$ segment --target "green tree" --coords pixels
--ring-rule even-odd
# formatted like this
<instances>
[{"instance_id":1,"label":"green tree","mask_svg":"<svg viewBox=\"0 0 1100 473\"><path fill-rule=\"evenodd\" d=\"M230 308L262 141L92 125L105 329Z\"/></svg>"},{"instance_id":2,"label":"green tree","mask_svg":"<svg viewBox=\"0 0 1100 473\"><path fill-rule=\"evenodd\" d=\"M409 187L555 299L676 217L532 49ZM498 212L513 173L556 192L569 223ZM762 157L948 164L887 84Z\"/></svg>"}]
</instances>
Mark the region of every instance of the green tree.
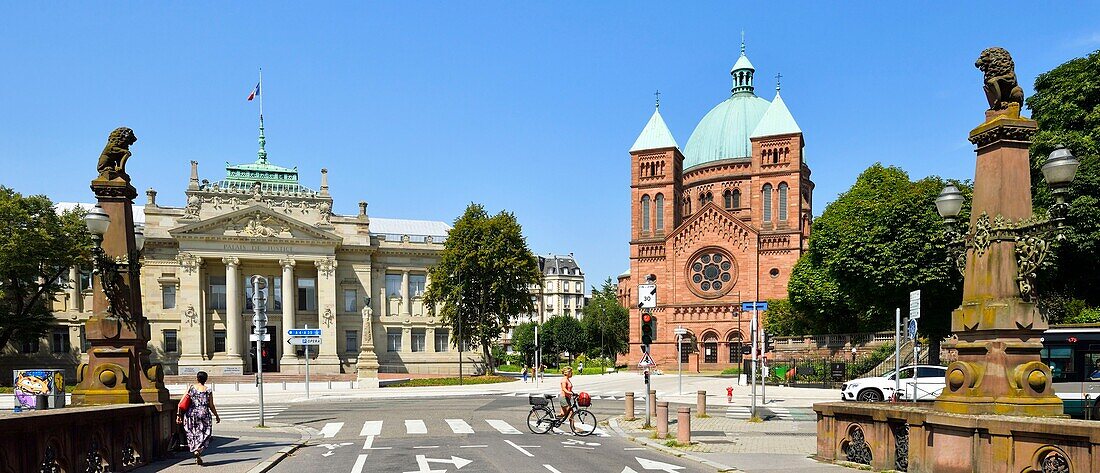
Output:
<instances>
[{"instance_id":1,"label":"green tree","mask_svg":"<svg viewBox=\"0 0 1100 473\"><path fill-rule=\"evenodd\" d=\"M922 333L937 339L949 333L950 311L957 307L961 298L961 276L949 256L943 235L944 225L935 208L934 201L947 182L937 177L929 177L913 182L902 169L875 164L861 174L854 185L826 208L821 217L815 219L808 252L796 266L788 288L793 310L806 315L811 329L833 332L872 331L892 328L895 308L907 306L909 291L922 290ZM966 193L970 187L965 183L953 182ZM967 221L968 215L964 212L959 221Z\"/></svg>"},{"instance_id":2,"label":"green tree","mask_svg":"<svg viewBox=\"0 0 1100 473\"><path fill-rule=\"evenodd\" d=\"M618 302L618 287L609 276L599 289L593 287L591 301L582 309L583 317L582 322L590 353L600 357L615 359L616 355L626 354L629 350L629 311Z\"/></svg>"},{"instance_id":3,"label":"green tree","mask_svg":"<svg viewBox=\"0 0 1100 473\"><path fill-rule=\"evenodd\" d=\"M768 306L767 315L763 320L763 328L766 333L778 336L786 336L801 335L805 333L810 321L802 314L793 310L789 299L774 299L768 301Z\"/></svg>"},{"instance_id":4,"label":"green tree","mask_svg":"<svg viewBox=\"0 0 1100 473\"><path fill-rule=\"evenodd\" d=\"M580 321L572 316L556 315L547 320L540 330L540 339L545 331L546 338L546 351L553 355L557 355L568 351L570 362L579 354L583 353L587 347L587 342L584 329Z\"/></svg>"},{"instance_id":5,"label":"green tree","mask_svg":"<svg viewBox=\"0 0 1100 473\"><path fill-rule=\"evenodd\" d=\"M1031 145L1032 165L1032 185L1037 213L1044 213L1055 200L1039 172L1048 154L1061 144L1068 147L1081 163L1076 178L1068 191L1067 200L1070 205L1064 230L1066 239L1057 245L1045 268L1039 272L1038 290L1040 306L1051 322L1058 323L1068 317L1076 319L1081 310L1073 310L1066 305L1077 298L1092 307L1100 306L1100 273L1094 270L1100 261L1100 50L1085 57L1074 59L1038 76L1034 87L1035 93L1025 101L1039 127Z\"/></svg>"},{"instance_id":6,"label":"green tree","mask_svg":"<svg viewBox=\"0 0 1100 473\"><path fill-rule=\"evenodd\" d=\"M539 349L535 342L535 332L536 322L525 322L517 325L513 330L511 341L513 350L521 354L527 364L533 365L535 352ZM540 337L539 344L545 346L545 337Z\"/></svg>"},{"instance_id":7,"label":"green tree","mask_svg":"<svg viewBox=\"0 0 1100 473\"><path fill-rule=\"evenodd\" d=\"M82 218L83 212L76 210L58 214L50 200L44 196L24 196L7 187L0 186L0 349L13 340L19 342L40 338L56 323L51 310L54 294L66 288L69 268L89 260L91 240Z\"/></svg>"},{"instance_id":8,"label":"green tree","mask_svg":"<svg viewBox=\"0 0 1100 473\"><path fill-rule=\"evenodd\" d=\"M494 366L489 346L507 330L513 316L534 311L528 287L542 283L536 258L527 246L521 227L512 214L504 211L490 217L480 204L470 204L462 216L457 219L445 242L440 261L430 272L432 282L425 294L425 303L434 310L438 308L444 324L450 327L455 336L454 342L480 346L486 366Z\"/></svg>"}]
</instances>

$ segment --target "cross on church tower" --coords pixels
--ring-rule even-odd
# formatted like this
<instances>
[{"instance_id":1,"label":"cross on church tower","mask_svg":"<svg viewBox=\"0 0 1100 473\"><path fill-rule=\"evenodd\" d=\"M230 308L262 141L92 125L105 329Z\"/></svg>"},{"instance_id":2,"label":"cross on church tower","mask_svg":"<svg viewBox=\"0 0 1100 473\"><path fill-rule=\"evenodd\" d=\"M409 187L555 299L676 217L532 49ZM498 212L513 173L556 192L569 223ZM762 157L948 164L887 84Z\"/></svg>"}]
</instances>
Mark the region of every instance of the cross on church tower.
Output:
<instances>
[{"instance_id":1,"label":"cross on church tower","mask_svg":"<svg viewBox=\"0 0 1100 473\"><path fill-rule=\"evenodd\" d=\"M654 94L656 98L655 106L658 110L659 109L660 103L660 93L658 89Z\"/></svg>"},{"instance_id":2,"label":"cross on church tower","mask_svg":"<svg viewBox=\"0 0 1100 473\"><path fill-rule=\"evenodd\" d=\"M777 73L776 76L776 81L777 79L776 86L776 91L779 92L780 90L780 81L782 76L781 73Z\"/></svg>"}]
</instances>

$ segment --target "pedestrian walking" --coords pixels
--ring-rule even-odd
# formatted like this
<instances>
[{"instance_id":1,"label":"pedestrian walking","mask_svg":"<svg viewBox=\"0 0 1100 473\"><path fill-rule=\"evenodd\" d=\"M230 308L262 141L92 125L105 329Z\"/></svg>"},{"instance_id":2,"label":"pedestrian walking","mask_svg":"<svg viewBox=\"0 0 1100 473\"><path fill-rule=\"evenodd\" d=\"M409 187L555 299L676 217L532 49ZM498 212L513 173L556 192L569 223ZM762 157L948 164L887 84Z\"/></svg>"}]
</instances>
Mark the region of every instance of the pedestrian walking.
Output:
<instances>
[{"instance_id":1,"label":"pedestrian walking","mask_svg":"<svg viewBox=\"0 0 1100 473\"><path fill-rule=\"evenodd\" d=\"M528 383L528 366L524 363L522 370L522 379L524 383Z\"/></svg>"},{"instance_id":2,"label":"pedestrian walking","mask_svg":"<svg viewBox=\"0 0 1100 473\"><path fill-rule=\"evenodd\" d=\"M543 363L538 369L538 375L540 382L544 382L545 372L546 367Z\"/></svg>"},{"instance_id":3,"label":"pedestrian walking","mask_svg":"<svg viewBox=\"0 0 1100 473\"><path fill-rule=\"evenodd\" d=\"M583 361L579 363L577 372L580 374L583 374L584 367L584 363Z\"/></svg>"},{"instance_id":4,"label":"pedestrian walking","mask_svg":"<svg viewBox=\"0 0 1100 473\"><path fill-rule=\"evenodd\" d=\"M181 404L187 403L185 410L177 412L176 423L182 425L187 437L188 448L195 457L198 465L203 465L201 456L205 449L209 447L210 439L212 432L212 417L220 424L220 418L215 407L212 390L205 384L208 378L207 372L199 371L196 377L197 385L189 385L185 396L190 399L181 402Z\"/></svg>"}]
</instances>

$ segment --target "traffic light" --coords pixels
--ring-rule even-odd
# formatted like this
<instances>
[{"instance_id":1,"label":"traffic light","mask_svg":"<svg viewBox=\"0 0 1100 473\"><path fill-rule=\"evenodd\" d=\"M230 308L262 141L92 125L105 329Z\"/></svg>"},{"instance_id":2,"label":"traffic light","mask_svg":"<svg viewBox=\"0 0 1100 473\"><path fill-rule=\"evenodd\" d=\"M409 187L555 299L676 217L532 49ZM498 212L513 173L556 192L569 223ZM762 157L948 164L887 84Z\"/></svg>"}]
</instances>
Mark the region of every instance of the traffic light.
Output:
<instances>
[{"instance_id":1,"label":"traffic light","mask_svg":"<svg viewBox=\"0 0 1100 473\"><path fill-rule=\"evenodd\" d=\"M766 333L764 335L764 352L767 353L772 352L774 348L774 340L773 335Z\"/></svg>"},{"instance_id":2,"label":"traffic light","mask_svg":"<svg viewBox=\"0 0 1100 473\"><path fill-rule=\"evenodd\" d=\"M656 333L656 318L650 313L644 311L641 315L640 323L641 327L641 343L644 345L651 345L655 339Z\"/></svg>"}]
</instances>

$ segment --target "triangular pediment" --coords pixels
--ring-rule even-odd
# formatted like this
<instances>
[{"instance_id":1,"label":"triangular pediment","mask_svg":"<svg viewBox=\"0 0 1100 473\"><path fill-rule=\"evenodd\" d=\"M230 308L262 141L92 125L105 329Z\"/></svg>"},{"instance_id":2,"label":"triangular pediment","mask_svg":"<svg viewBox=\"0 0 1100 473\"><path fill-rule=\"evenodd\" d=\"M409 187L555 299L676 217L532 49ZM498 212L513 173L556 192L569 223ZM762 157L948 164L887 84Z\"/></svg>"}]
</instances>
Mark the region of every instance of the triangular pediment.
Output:
<instances>
[{"instance_id":1,"label":"triangular pediment","mask_svg":"<svg viewBox=\"0 0 1100 473\"><path fill-rule=\"evenodd\" d=\"M668 238L677 254L692 252L697 247L705 242L709 244L720 243L728 249L747 252L751 249L758 232L735 216L710 201L698 211L687 219L676 229L670 234Z\"/></svg>"},{"instance_id":2,"label":"triangular pediment","mask_svg":"<svg viewBox=\"0 0 1100 473\"><path fill-rule=\"evenodd\" d=\"M198 238L209 239L215 238L250 239L269 241L276 240L299 241L318 240L325 242L340 243L343 238L333 233L322 230L276 212L264 206L256 205L201 221L178 227L169 231L172 236L178 239Z\"/></svg>"}]
</instances>

